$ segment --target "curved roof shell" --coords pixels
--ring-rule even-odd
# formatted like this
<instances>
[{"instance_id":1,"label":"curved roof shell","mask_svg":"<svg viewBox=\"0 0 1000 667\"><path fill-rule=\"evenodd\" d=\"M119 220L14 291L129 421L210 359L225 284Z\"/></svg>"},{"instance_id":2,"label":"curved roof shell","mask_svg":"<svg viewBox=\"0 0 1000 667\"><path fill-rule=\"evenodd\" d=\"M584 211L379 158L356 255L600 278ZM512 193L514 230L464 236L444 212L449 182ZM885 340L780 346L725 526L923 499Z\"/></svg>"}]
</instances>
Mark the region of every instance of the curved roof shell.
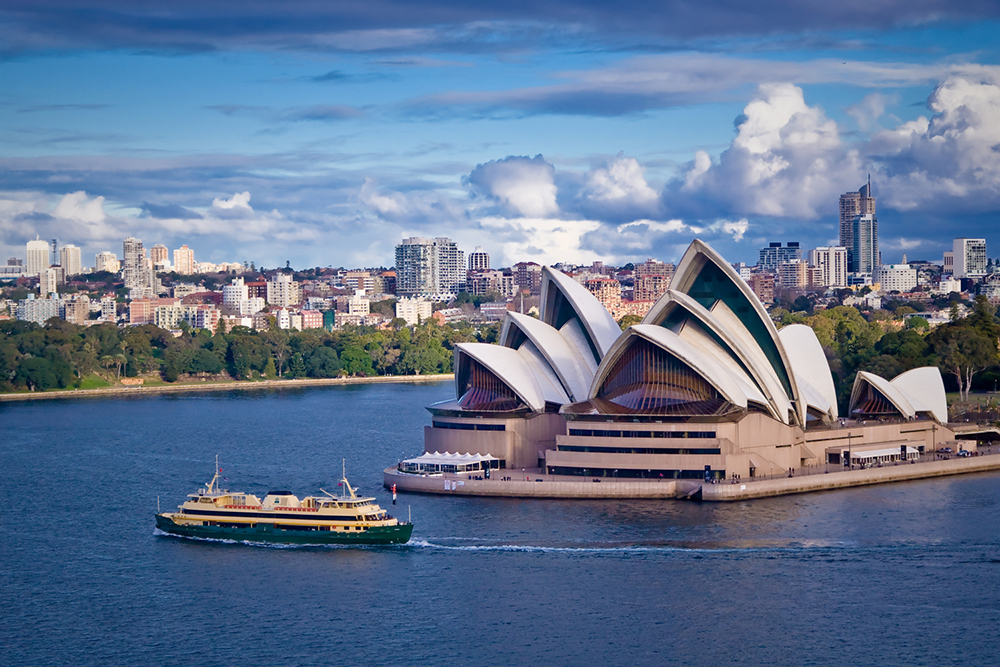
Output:
<instances>
[{"instance_id":1,"label":"curved roof shell","mask_svg":"<svg viewBox=\"0 0 1000 667\"><path fill-rule=\"evenodd\" d=\"M835 420L838 416L836 390L831 371L821 344L811 328L801 324L792 324L784 327L778 331L778 335L790 360L797 384L809 406Z\"/></svg>"},{"instance_id":2,"label":"curved roof shell","mask_svg":"<svg viewBox=\"0 0 1000 667\"><path fill-rule=\"evenodd\" d=\"M890 384L906 396L916 412L921 413L930 413L939 423L947 423L948 419L946 394L940 370L935 367L921 367L902 373L892 380Z\"/></svg>"},{"instance_id":3,"label":"curved roof shell","mask_svg":"<svg viewBox=\"0 0 1000 667\"><path fill-rule=\"evenodd\" d=\"M621 328L601 302L584 287L558 270L551 267L543 267L542 271L540 309L540 320L561 331L573 320L577 321L584 336L587 348L581 350L581 354L589 354L597 366L621 334Z\"/></svg>"},{"instance_id":4,"label":"curved roof shell","mask_svg":"<svg viewBox=\"0 0 1000 667\"><path fill-rule=\"evenodd\" d=\"M683 339L671 330L658 326L640 324L630 327L616 342L606 357L593 381L590 392L590 399L597 398L602 386L609 378L609 374L619 356L623 354L637 338L642 338L663 349L701 376L730 403L741 408L746 408L748 404L747 392L754 394L753 399L763 401L760 393L735 377L722 365Z\"/></svg>"},{"instance_id":5,"label":"curved roof shell","mask_svg":"<svg viewBox=\"0 0 1000 667\"><path fill-rule=\"evenodd\" d=\"M671 283L671 290L687 294L705 308L725 320L734 333L740 335L748 346L757 345L777 377L786 395L795 407L796 415L800 423L805 423L806 403L801 397L790 361L775 327L763 306L749 287L722 257L701 240L695 239L679 263ZM655 323L661 314L662 296L643 320L643 324Z\"/></svg>"},{"instance_id":6,"label":"curved roof shell","mask_svg":"<svg viewBox=\"0 0 1000 667\"><path fill-rule=\"evenodd\" d=\"M886 400L905 418L915 418L916 412L906 396L889 382L880 376L864 371L858 371L852 390L849 413L853 414L861 401L865 396L866 385L873 387Z\"/></svg>"},{"instance_id":7,"label":"curved roof shell","mask_svg":"<svg viewBox=\"0 0 1000 667\"><path fill-rule=\"evenodd\" d=\"M662 326L682 335L690 328L690 322L695 321L718 343L719 349L729 356L728 366L736 365L740 371L750 376L757 389L765 396L771 415L788 424L791 404L771 366L758 345L747 340L748 334L734 318L728 317L726 321L683 292L668 289L654 306L656 312L644 319L643 324ZM735 320L737 326L735 331L732 325Z\"/></svg>"},{"instance_id":8,"label":"curved roof shell","mask_svg":"<svg viewBox=\"0 0 1000 667\"><path fill-rule=\"evenodd\" d=\"M500 345L508 348L519 349L526 340L530 341L551 367L563 389L572 401L586 400L594 370L587 362L576 345L571 344L558 330L548 324L530 316L509 312L505 318L499 341Z\"/></svg>"},{"instance_id":9,"label":"curved roof shell","mask_svg":"<svg viewBox=\"0 0 1000 667\"><path fill-rule=\"evenodd\" d=\"M553 386L545 369L541 368L537 356L497 345L478 343L462 343L455 346L455 356L456 394L460 400L468 377L469 360L474 360L489 371L507 387L530 409L537 412L544 411L546 402L561 404L569 401L568 396L562 391L561 387Z\"/></svg>"}]
</instances>

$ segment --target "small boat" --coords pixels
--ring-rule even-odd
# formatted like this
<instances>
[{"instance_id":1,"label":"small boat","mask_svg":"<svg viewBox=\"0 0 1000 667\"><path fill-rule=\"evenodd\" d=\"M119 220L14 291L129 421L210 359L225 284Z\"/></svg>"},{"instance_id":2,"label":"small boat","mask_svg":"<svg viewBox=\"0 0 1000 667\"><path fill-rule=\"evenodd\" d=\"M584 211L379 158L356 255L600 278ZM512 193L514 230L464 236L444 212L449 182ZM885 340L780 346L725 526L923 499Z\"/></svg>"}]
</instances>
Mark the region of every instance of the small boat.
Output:
<instances>
[{"instance_id":1,"label":"small boat","mask_svg":"<svg viewBox=\"0 0 1000 667\"><path fill-rule=\"evenodd\" d=\"M189 494L187 499L175 512L156 513L157 528L167 533L186 537L256 542L316 545L329 544L368 545L401 544L409 540L413 527L412 523L399 521L380 508L373 497L359 497L344 475L341 481L341 494L336 496L322 489L323 496L309 496L301 499L285 490L269 491L262 502L257 496L241 492L232 492L219 488L219 467L216 461L215 474L210 482L196 493Z\"/></svg>"}]
</instances>

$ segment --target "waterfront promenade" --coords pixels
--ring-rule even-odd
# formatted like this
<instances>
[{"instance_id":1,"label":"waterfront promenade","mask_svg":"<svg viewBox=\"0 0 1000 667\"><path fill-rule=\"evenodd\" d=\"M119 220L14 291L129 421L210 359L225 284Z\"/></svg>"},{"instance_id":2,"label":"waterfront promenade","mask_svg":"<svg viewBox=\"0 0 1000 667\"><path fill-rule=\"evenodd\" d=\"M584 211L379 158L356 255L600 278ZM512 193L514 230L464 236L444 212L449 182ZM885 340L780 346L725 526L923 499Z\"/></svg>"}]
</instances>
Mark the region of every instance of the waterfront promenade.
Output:
<instances>
[{"instance_id":1,"label":"waterfront promenade","mask_svg":"<svg viewBox=\"0 0 1000 667\"><path fill-rule=\"evenodd\" d=\"M115 386L96 389L76 389L39 392L21 392L0 394L0 402L91 397L111 397L134 396L163 393L245 390L298 388L337 385L391 383L417 383L453 380L454 374L427 375L348 377L313 379L292 379L245 381L203 382L193 382L181 384L160 384L148 386Z\"/></svg>"},{"instance_id":2,"label":"waterfront promenade","mask_svg":"<svg viewBox=\"0 0 1000 667\"><path fill-rule=\"evenodd\" d=\"M848 470L834 464L822 464L798 469L790 478L787 474L744 479L734 483L730 480L707 484L700 480L655 480L600 478L599 482L586 478L547 475L537 469L493 470L491 479L471 479L469 474L416 475L398 472L395 467L383 470L384 484L388 489L395 483L398 491L452 495L504 497L581 499L586 498L670 498L693 499L711 502L727 502L751 499L972 473L1000 471L1000 452L991 449L976 456L944 458L933 453L925 455L919 461Z\"/></svg>"}]
</instances>

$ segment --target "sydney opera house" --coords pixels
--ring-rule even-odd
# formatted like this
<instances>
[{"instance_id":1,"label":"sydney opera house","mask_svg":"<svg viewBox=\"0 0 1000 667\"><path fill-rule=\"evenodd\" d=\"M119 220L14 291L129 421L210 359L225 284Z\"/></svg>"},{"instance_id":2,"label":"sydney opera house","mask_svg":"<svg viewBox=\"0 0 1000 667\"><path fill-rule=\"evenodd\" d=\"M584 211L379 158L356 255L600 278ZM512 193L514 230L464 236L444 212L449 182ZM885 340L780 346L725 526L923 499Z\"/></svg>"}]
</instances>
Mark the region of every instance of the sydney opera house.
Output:
<instances>
[{"instance_id":1,"label":"sydney opera house","mask_svg":"<svg viewBox=\"0 0 1000 667\"><path fill-rule=\"evenodd\" d=\"M604 307L585 288L555 269L544 268L539 318L508 312L498 345L470 343L455 348L455 399L429 406L433 424L425 429L424 452L480 454L502 468L529 469L564 478L731 479L784 473L804 465L907 459L954 435L947 429L946 394L937 368L914 369L890 381L869 373L858 373L847 415L839 415L835 386L823 348L809 326L793 325L777 330L762 304L729 264L705 243L695 240L680 261L670 287L639 324L622 331Z\"/></svg>"}]
</instances>

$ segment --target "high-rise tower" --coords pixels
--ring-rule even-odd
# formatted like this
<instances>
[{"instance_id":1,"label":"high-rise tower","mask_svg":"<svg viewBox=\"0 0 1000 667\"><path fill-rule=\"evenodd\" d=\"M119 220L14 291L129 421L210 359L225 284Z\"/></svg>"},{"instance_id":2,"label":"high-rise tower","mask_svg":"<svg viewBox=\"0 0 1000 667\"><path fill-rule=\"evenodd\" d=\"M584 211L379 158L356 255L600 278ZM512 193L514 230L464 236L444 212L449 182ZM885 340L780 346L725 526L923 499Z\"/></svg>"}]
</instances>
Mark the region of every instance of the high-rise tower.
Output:
<instances>
[{"instance_id":1,"label":"high-rise tower","mask_svg":"<svg viewBox=\"0 0 1000 667\"><path fill-rule=\"evenodd\" d=\"M839 206L839 223L840 245L848 249L849 272L858 272L851 256L854 246L854 221L857 216L864 215L876 215L876 201L872 193L871 182L869 173L868 182L856 192L849 192L841 195ZM877 250L877 236L874 243Z\"/></svg>"}]
</instances>

